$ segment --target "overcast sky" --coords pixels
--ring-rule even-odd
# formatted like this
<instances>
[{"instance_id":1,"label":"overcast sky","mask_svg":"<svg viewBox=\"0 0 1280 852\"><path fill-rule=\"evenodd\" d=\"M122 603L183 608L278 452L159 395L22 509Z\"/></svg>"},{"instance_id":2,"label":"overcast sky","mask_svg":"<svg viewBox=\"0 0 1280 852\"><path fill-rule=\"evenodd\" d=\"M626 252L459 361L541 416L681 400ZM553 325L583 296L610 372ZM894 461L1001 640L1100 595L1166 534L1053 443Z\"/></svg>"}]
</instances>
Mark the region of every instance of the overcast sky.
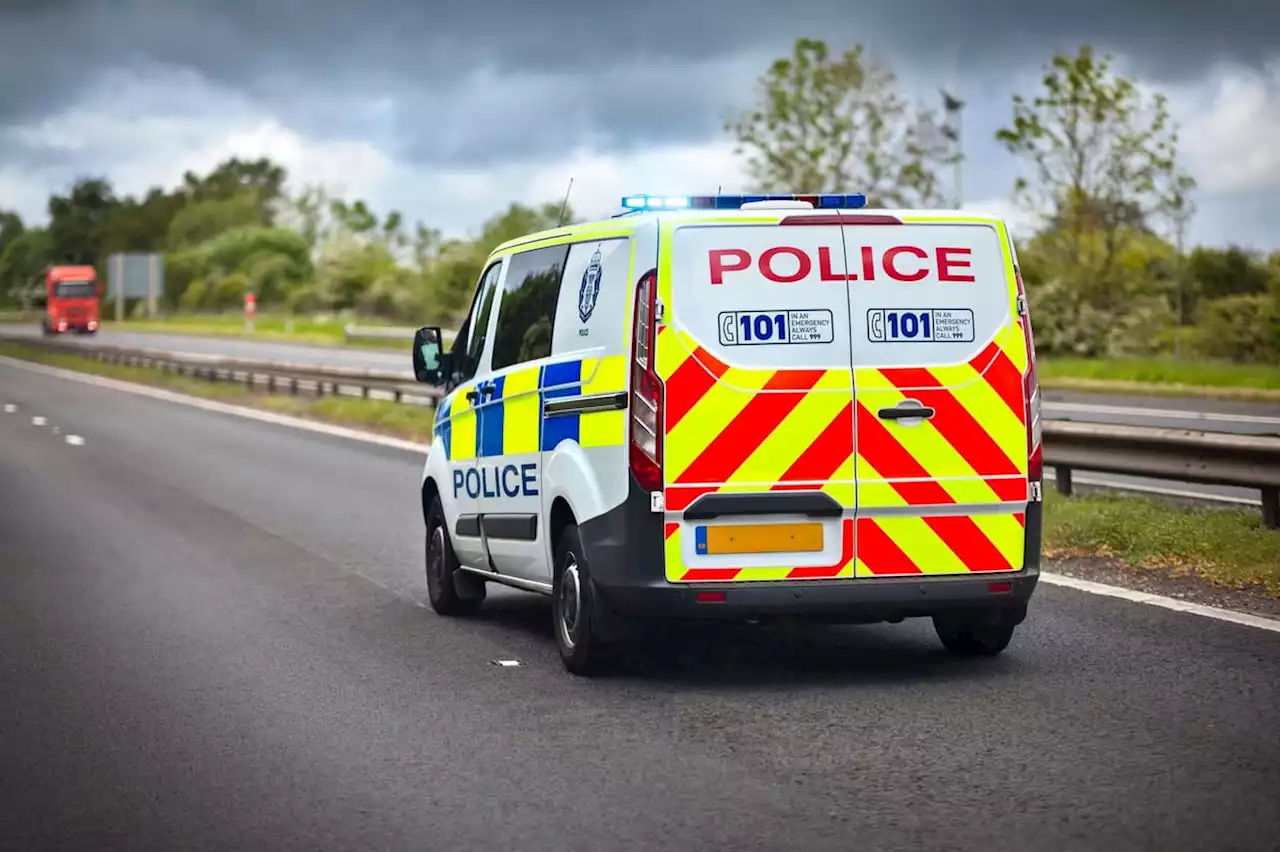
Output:
<instances>
[{"instance_id":1,"label":"overcast sky","mask_svg":"<svg viewBox=\"0 0 1280 852\"><path fill-rule=\"evenodd\" d=\"M1021 0L653 0L607 3L583 0L169 0L0 0L0 204L39 222L48 194L84 174L106 174L122 193L175 183L187 168L203 172L231 154L271 157L288 166L294 183L319 182L455 234L473 233L483 219L511 201L558 200L573 176L573 205L582 214L609 214L625 192L677 193L751 188L722 129L726 110L748 103L759 74L800 35L821 36L837 48L860 41L892 63L909 91L936 104L938 86L949 85L969 103L964 114L965 204L1014 216L1007 199L1017 166L991 136L1008 119L1013 91L1032 91L1051 53L1087 42L1118 55L1126 70L1168 95L1182 127L1184 162L1201 183L1192 238L1199 242L1280 249L1280 3L1258 0Z\"/></svg>"}]
</instances>

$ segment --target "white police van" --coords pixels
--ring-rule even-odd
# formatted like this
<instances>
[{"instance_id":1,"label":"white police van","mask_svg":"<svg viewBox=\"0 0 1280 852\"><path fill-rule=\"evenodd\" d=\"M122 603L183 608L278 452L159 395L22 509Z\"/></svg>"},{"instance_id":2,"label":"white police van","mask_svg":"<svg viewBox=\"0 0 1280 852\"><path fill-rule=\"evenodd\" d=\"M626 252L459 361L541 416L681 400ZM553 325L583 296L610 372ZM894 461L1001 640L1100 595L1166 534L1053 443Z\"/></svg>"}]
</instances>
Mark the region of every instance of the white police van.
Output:
<instances>
[{"instance_id":1,"label":"white police van","mask_svg":"<svg viewBox=\"0 0 1280 852\"><path fill-rule=\"evenodd\" d=\"M1040 403L1026 297L1008 229L998 218L955 211L867 211L861 195L627 197L614 218L535 233L501 245L487 258L468 314L447 353L438 327L418 329L412 350L416 379L443 389L422 484L428 595L437 614L458 615L476 611L490 582L552 596L556 640L567 670L586 674L643 618L757 618L789 616L862 623L930 616L945 647L959 654L999 654L1023 619L1039 573L1041 526Z\"/></svg>"}]
</instances>

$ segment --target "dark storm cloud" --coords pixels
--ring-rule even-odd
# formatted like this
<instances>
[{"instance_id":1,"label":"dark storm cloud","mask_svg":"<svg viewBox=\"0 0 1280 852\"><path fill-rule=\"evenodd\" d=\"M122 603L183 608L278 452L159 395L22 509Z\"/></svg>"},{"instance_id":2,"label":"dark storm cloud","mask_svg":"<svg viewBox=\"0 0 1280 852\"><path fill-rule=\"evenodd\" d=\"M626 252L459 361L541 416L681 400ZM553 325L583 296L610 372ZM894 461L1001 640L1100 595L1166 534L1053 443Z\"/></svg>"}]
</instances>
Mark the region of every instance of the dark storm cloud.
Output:
<instances>
[{"instance_id":1,"label":"dark storm cloud","mask_svg":"<svg viewBox=\"0 0 1280 852\"><path fill-rule=\"evenodd\" d=\"M1255 65L1280 49L1280 4L1257 0L1221 0L1217 2L946 0L654 0L608 3L591 0L363 0L339 3L320 0L103 0L7 2L0 8L0 127L65 108L105 67L190 68L212 82L253 94L302 130L318 135L351 134L366 129L364 102L386 95L398 103L388 122L403 153L424 161L481 162L493 156L530 156L592 138L616 147L705 138L717 131L727 103L749 91L756 75L799 34L820 35L836 45L860 40L892 59L904 76L988 75L1013 65L1040 64L1052 50L1088 42L1125 54L1145 73L1168 80L1191 77L1219 58ZM495 73L490 90L478 89L468 79L481 68Z\"/></svg>"}]
</instances>

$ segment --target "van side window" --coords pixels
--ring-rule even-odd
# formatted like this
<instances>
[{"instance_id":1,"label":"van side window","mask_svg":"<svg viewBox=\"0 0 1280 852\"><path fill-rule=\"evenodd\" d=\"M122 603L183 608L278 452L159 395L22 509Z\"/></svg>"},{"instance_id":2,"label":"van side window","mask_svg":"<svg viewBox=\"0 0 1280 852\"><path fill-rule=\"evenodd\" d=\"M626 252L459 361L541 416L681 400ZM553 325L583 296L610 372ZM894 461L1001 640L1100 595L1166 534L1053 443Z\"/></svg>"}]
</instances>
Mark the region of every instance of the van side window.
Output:
<instances>
[{"instance_id":1,"label":"van side window","mask_svg":"<svg viewBox=\"0 0 1280 852\"><path fill-rule=\"evenodd\" d=\"M568 244L532 250L514 255L511 259L499 312L491 368L498 370L511 365L544 358L551 354L553 333L561 279L569 249Z\"/></svg>"},{"instance_id":2,"label":"van side window","mask_svg":"<svg viewBox=\"0 0 1280 852\"><path fill-rule=\"evenodd\" d=\"M488 326L503 261L497 261L484 272L474 298L471 311L455 339L452 351L453 375L451 384L455 386L470 380L476 373L487 337Z\"/></svg>"}]
</instances>

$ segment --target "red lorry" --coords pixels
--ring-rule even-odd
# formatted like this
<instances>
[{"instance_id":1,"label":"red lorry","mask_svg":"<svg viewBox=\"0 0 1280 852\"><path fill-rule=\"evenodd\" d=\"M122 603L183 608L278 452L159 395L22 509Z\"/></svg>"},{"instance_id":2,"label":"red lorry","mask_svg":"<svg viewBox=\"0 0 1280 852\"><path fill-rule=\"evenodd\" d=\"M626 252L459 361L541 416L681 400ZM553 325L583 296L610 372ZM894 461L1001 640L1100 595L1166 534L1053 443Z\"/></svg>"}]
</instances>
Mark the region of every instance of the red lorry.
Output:
<instances>
[{"instance_id":1,"label":"red lorry","mask_svg":"<svg viewBox=\"0 0 1280 852\"><path fill-rule=\"evenodd\" d=\"M48 270L46 284L46 310L42 325L45 334L57 334L73 330L83 334L97 333L100 321L100 303L101 287L97 279L95 267L89 266L54 266Z\"/></svg>"}]
</instances>

